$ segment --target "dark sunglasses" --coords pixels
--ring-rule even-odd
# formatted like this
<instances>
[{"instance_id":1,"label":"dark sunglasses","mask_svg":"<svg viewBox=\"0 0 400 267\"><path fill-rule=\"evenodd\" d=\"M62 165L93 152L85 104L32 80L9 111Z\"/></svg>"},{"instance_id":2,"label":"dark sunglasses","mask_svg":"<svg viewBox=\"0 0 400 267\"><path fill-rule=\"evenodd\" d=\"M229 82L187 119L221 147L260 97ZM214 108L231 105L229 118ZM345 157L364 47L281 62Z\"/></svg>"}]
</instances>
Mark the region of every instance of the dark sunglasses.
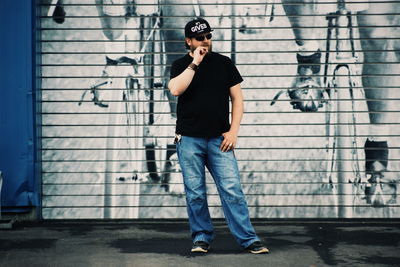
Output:
<instances>
[{"instance_id":1,"label":"dark sunglasses","mask_svg":"<svg viewBox=\"0 0 400 267\"><path fill-rule=\"evenodd\" d=\"M210 33L208 33L208 34L200 36L196 36L195 39L200 42L201 42L202 40L203 42L206 37L208 41L209 40L212 38L212 34Z\"/></svg>"}]
</instances>

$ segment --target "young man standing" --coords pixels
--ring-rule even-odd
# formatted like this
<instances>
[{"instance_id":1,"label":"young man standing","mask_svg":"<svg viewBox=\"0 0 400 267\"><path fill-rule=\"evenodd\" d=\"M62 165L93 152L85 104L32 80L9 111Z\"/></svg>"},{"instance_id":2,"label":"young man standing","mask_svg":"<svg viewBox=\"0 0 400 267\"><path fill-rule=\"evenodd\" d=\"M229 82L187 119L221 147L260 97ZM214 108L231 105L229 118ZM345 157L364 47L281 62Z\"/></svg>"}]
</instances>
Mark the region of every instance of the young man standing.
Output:
<instances>
[{"instance_id":1,"label":"young man standing","mask_svg":"<svg viewBox=\"0 0 400 267\"><path fill-rule=\"evenodd\" d=\"M268 253L269 251L259 240L250 221L247 204L241 186L237 162L233 152L237 141L238 132L243 112L243 99L240 84L243 80L237 69L229 58L220 54L212 52L212 30L208 22L200 17L187 23L185 27L185 44L190 52L173 63L171 69L171 79L168 85L170 91L174 96L178 96L176 135L175 140L179 160L184 180L189 221L193 241L192 252L208 252L214 236L214 231L209 212L206 193L205 166L209 170L216 184L220 197L225 217L231 232L242 247L252 253ZM231 125L229 122L229 97L232 102L232 116Z\"/></svg>"}]
</instances>

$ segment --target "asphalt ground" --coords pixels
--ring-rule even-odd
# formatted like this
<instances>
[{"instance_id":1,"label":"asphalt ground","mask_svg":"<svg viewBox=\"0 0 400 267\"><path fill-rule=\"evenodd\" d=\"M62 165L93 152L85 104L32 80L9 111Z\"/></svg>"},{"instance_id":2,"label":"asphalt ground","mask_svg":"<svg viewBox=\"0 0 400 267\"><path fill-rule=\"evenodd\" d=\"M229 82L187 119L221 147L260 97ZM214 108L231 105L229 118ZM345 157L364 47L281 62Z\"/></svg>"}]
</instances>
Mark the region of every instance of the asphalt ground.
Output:
<instances>
[{"instance_id":1,"label":"asphalt ground","mask_svg":"<svg viewBox=\"0 0 400 267\"><path fill-rule=\"evenodd\" d=\"M252 221L260 238L270 250L270 254L254 255L243 251L235 241L224 221L218 220L214 221L216 234L211 250L206 254L190 254L191 242L187 221L149 220L147 221L50 221L30 223L15 223L12 229L0 231L0 266L140 266L249 266L253 267L260 266L305 266L309 267L330 266L400 266L400 225L399 221L298 221Z\"/></svg>"}]
</instances>

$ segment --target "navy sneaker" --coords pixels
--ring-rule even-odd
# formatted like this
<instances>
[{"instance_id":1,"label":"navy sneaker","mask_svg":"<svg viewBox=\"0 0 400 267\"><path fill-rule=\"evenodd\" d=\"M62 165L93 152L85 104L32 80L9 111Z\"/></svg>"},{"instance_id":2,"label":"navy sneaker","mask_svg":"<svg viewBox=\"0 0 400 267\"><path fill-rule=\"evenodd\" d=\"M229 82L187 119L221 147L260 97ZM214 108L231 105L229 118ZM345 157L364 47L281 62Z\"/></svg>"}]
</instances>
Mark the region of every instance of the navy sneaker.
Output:
<instances>
[{"instance_id":1,"label":"navy sneaker","mask_svg":"<svg viewBox=\"0 0 400 267\"><path fill-rule=\"evenodd\" d=\"M254 254L262 254L269 253L268 247L267 249L260 241L255 241L249 246L245 249L247 251Z\"/></svg>"},{"instance_id":2,"label":"navy sneaker","mask_svg":"<svg viewBox=\"0 0 400 267\"><path fill-rule=\"evenodd\" d=\"M191 252L194 252L207 253L210 248L210 245L207 243L203 241L198 241L194 242L192 247Z\"/></svg>"},{"instance_id":3,"label":"navy sneaker","mask_svg":"<svg viewBox=\"0 0 400 267\"><path fill-rule=\"evenodd\" d=\"M66 13L63 4L61 0L58 0L56 4L56 6L52 15L53 20L57 23L60 24L64 23L66 15Z\"/></svg>"}]
</instances>

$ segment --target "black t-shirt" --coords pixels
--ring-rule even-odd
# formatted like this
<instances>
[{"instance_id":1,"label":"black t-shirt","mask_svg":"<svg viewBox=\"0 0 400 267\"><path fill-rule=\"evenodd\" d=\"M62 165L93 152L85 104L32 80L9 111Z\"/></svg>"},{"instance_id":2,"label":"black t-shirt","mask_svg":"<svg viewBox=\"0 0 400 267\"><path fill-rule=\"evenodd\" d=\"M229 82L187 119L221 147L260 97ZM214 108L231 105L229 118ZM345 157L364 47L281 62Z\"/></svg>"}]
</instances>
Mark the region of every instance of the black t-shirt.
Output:
<instances>
[{"instance_id":1,"label":"black t-shirt","mask_svg":"<svg viewBox=\"0 0 400 267\"><path fill-rule=\"evenodd\" d=\"M195 74L191 83L184 93L178 97L176 133L188 136L208 138L219 136L230 129L229 116L229 92L231 87L243 81L243 80L238 70L229 58L217 53L212 52L205 56ZM171 79L181 74L194 59L188 54L173 62L171 68Z\"/></svg>"}]
</instances>

